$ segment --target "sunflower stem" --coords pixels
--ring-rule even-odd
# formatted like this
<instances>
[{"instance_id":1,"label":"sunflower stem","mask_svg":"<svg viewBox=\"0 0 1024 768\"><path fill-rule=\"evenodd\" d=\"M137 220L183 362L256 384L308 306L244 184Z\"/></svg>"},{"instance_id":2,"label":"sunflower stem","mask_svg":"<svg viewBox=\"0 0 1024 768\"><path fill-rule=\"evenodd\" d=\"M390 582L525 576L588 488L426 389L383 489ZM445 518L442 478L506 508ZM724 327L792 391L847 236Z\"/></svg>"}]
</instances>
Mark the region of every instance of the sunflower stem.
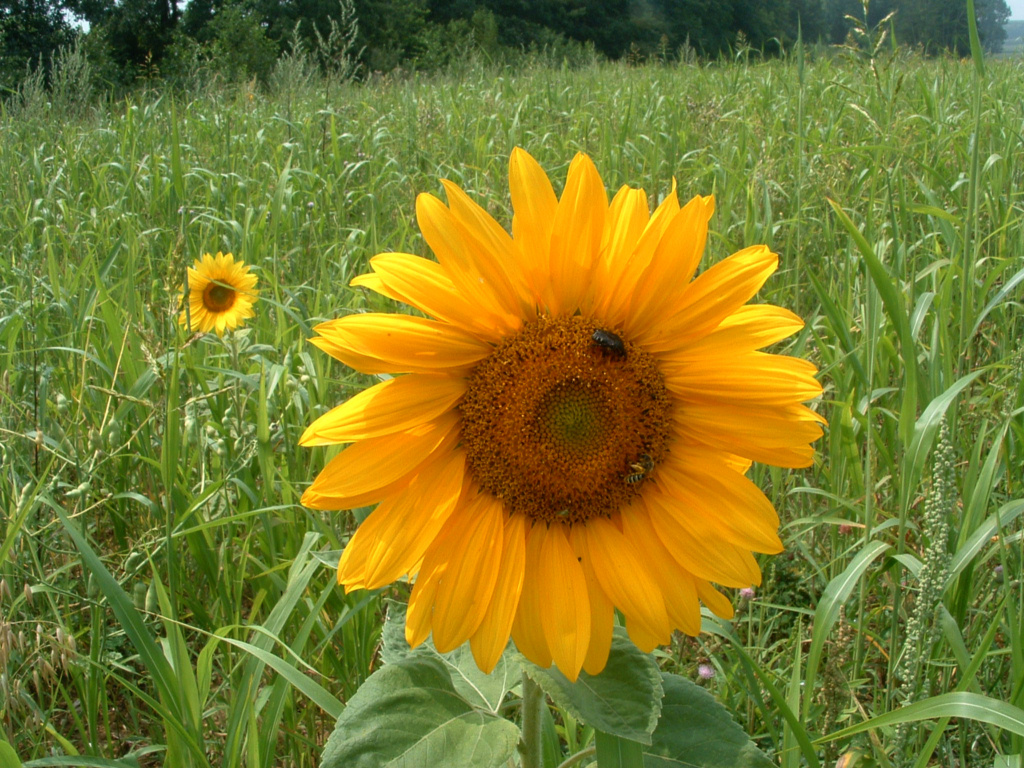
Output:
<instances>
[{"instance_id":1,"label":"sunflower stem","mask_svg":"<svg viewBox=\"0 0 1024 768\"><path fill-rule=\"evenodd\" d=\"M521 768L542 768L541 716L544 703L544 694L540 686L530 678L524 669L523 676L521 739L519 748L522 758Z\"/></svg>"}]
</instances>

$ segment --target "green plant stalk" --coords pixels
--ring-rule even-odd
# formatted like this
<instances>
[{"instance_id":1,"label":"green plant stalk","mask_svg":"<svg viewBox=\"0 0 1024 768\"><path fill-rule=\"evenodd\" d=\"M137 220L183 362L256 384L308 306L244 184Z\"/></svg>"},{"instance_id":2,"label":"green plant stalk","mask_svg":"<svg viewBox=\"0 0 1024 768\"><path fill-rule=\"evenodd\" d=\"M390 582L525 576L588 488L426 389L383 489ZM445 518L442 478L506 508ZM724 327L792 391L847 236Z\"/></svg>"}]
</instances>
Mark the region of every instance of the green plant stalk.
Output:
<instances>
[{"instance_id":1,"label":"green plant stalk","mask_svg":"<svg viewBox=\"0 0 1024 768\"><path fill-rule=\"evenodd\" d=\"M542 768L542 738L541 717L544 705L544 693L540 686L530 678L524 670L523 676L521 740L519 746L519 750L522 757L521 768Z\"/></svg>"},{"instance_id":2,"label":"green plant stalk","mask_svg":"<svg viewBox=\"0 0 1024 768\"><path fill-rule=\"evenodd\" d=\"M963 255L960 330L960 350L958 372L963 373L961 367L967 358L967 345L971 339L968 330L973 324L974 302L974 270L977 257L977 246L974 222L978 209L979 183L979 165L982 91L985 72L983 55L978 34L974 0L966 0L971 51L975 67L974 90L974 123L971 150L967 213L964 222Z\"/></svg>"}]
</instances>

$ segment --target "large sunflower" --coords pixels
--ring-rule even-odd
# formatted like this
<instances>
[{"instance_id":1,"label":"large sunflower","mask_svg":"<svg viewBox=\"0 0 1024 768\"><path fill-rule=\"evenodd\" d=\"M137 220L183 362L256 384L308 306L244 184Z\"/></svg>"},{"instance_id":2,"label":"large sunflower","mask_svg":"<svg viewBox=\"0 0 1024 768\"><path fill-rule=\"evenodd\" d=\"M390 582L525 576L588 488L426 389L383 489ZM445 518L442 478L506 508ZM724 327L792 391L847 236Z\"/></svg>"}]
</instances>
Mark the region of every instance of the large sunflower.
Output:
<instances>
[{"instance_id":1,"label":"large sunflower","mask_svg":"<svg viewBox=\"0 0 1024 768\"><path fill-rule=\"evenodd\" d=\"M182 307L179 317L179 324L184 325L190 322L190 330L205 332L215 331L219 335L242 324L245 319L253 317L254 313L252 307L259 293L254 289L258 279L256 275L250 273L250 267L240 261L236 262L231 253L225 254L218 252L215 257L207 253L199 260L194 260L194 267L188 267L188 293L181 296ZM184 308L186 297L188 302L188 313Z\"/></svg>"},{"instance_id":2,"label":"large sunflower","mask_svg":"<svg viewBox=\"0 0 1024 768\"><path fill-rule=\"evenodd\" d=\"M406 574L416 577L407 615L406 638L415 646L430 636L440 652L468 641L480 669L492 670L511 635L520 651L541 667L555 663L568 678L600 672L607 661L616 607L623 613L631 639L645 652L669 641L673 627L695 636L700 628L699 600L721 617L732 616L731 603L710 584L742 588L761 583L753 552L779 553L778 518L769 500L744 474L753 460L784 467L808 467L823 419L801 404L821 394L815 366L803 360L757 351L801 329L802 320L779 306L746 304L778 265L767 246L748 247L693 277L704 247L714 200L698 196L681 208L674 189L651 215L645 192L623 186L609 204L602 180L588 156L576 155L560 199L535 159L517 148L510 159L512 236L456 185L444 181L448 204L426 193L417 198L418 226L438 262L403 253L383 253L370 260L373 271L352 281L428 315L353 314L318 325L312 343L342 362L366 374L394 374L317 419L300 439L305 446L351 443L330 461L305 493L303 504L325 510L379 504L357 530L340 558L338 579L347 589L378 588Z\"/></svg>"}]
</instances>

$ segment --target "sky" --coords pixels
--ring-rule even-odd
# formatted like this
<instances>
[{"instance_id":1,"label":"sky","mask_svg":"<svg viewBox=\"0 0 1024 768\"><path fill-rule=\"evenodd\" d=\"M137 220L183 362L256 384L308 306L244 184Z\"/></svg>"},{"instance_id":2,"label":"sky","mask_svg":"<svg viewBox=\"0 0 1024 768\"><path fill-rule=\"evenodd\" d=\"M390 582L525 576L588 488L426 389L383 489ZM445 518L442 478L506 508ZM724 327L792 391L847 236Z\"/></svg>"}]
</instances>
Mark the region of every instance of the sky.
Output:
<instances>
[{"instance_id":1,"label":"sky","mask_svg":"<svg viewBox=\"0 0 1024 768\"><path fill-rule=\"evenodd\" d=\"M1011 11L1011 19L1024 20L1024 0L1007 0L1007 3Z\"/></svg>"}]
</instances>

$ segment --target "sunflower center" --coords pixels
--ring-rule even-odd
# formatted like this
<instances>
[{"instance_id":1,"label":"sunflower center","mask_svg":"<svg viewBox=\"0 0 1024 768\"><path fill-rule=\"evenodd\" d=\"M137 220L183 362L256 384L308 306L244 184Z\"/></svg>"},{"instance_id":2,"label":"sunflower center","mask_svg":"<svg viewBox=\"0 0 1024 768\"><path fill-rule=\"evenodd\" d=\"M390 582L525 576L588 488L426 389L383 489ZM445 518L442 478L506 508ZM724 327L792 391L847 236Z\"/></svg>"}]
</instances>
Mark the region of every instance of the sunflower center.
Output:
<instances>
[{"instance_id":1,"label":"sunflower center","mask_svg":"<svg viewBox=\"0 0 1024 768\"><path fill-rule=\"evenodd\" d=\"M461 434L471 473L482 488L501 499L508 509L536 520L582 522L595 515L609 515L634 498L667 451L672 402L653 356L587 317L541 317L502 342L473 372L461 407Z\"/></svg>"},{"instance_id":2,"label":"sunflower center","mask_svg":"<svg viewBox=\"0 0 1024 768\"><path fill-rule=\"evenodd\" d=\"M223 312L229 310L234 305L237 293L234 289L228 286L212 282L203 290L203 304L206 309L213 312Z\"/></svg>"}]
</instances>

